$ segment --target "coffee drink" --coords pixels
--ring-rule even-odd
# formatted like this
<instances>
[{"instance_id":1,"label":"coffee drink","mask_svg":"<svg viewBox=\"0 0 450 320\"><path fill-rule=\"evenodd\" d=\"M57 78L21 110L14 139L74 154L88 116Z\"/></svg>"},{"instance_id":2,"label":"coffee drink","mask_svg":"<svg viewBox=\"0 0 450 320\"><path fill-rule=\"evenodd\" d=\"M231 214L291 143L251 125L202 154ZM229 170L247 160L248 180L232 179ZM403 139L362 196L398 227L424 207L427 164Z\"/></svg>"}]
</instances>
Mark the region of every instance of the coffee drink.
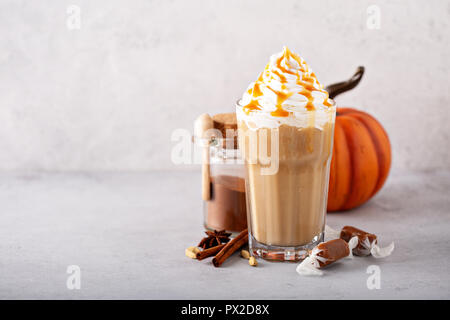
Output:
<instances>
[{"instance_id":1,"label":"coffee drink","mask_svg":"<svg viewBox=\"0 0 450 320\"><path fill-rule=\"evenodd\" d=\"M328 164L331 154L332 133L333 127L332 123L328 123L321 129L308 127L300 129L292 126L282 125L276 129L258 129L270 131L266 133L269 138L268 144L270 144L271 130L277 130L279 138L279 152L278 171L273 174L263 174L263 169L268 166L257 162L253 164L249 158L249 151L245 154L247 162L247 171L249 188L248 192L253 235L256 240L267 245L291 247L305 245L313 241L316 236L320 236L324 226L324 212L326 208L326 190L328 186ZM249 142L251 135L243 122L241 127L243 131L242 136ZM240 144L246 146L245 140Z\"/></svg>"},{"instance_id":2,"label":"coffee drink","mask_svg":"<svg viewBox=\"0 0 450 320\"><path fill-rule=\"evenodd\" d=\"M285 47L280 54L274 55L256 82L252 83L236 107L239 131L239 144L246 163L246 185L250 242L250 248L254 254L267 259L282 260L300 260L305 252L323 240L329 178L329 168L331 157L335 116L335 105L304 60Z\"/></svg>"}]
</instances>

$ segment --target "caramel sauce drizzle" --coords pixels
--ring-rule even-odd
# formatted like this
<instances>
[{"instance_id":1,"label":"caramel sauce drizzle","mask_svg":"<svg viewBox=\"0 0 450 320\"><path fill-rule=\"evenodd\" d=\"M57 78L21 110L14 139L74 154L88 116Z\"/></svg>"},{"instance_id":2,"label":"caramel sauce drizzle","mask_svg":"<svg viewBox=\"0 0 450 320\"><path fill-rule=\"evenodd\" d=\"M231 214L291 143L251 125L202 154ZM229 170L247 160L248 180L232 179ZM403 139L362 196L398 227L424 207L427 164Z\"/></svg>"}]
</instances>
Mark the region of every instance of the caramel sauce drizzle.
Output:
<instances>
[{"instance_id":1,"label":"caramel sauce drizzle","mask_svg":"<svg viewBox=\"0 0 450 320\"><path fill-rule=\"evenodd\" d=\"M261 110L261 109L257 101L256 100L252 100L250 103L243 107L246 114L248 115L251 111L256 110Z\"/></svg>"},{"instance_id":2,"label":"caramel sauce drizzle","mask_svg":"<svg viewBox=\"0 0 450 320\"><path fill-rule=\"evenodd\" d=\"M262 96L262 92L261 90L258 82L256 82L254 87L253 90L253 97L256 98L260 96Z\"/></svg>"},{"instance_id":3,"label":"caramel sauce drizzle","mask_svg":"<svg viewBox=\"0 0 450 320\"><path fill-rule=\"evenodd\" d=\"M314 72L310 73L304 61L300 57L293 53L286 47L282 56L276 60L276 67L284 73L295 75L297 79L296 83L304 88L302 91L298 93L306 97L308 101L305 108L309 111L315 110L313 100L312 91L319 91L326 94L323 104L329 108L331 105L328 94L318 82ZM263 74L270 75L269 64L267 64L263 72L261 72L253 87L247 91L253 98L248 104L243 107L246 114L248 114L254 110L261 110L261 107L258 102L257 98L263 95L259 84L263 82ZM272 116L281 117L285 117L289 116L289 112L283 109L282 105L294 92L291 93L279 92L267 87L269 89L273 91L277 96L276 110L270 113ZM293 58L299 64L301 73L291 71L283 66L281 62L285 59L285 61L289 61L289 58ZM281 85L281 89L285 91L287 81L286 76L276 70L271 71L280 79ZM314 87L315 84L319 84L319 89Z\"/></svg>"},{"instance_id":4,"label":"caramel sauce drizzle","mask_svg":"<svg viewBox=\"0 0 450 320\"><path fill-rule=\"evenodd\" d=\"M271 112L271 115L274 116L281 117L285 117L289 116L289 112L285 111L282 107L282 103L295 93L291 93L277 92L270 88L268 89L272 90L276 95L277 93L277 102L276 106L277 108L276 110Z\"/></svg>"}]
</instances>

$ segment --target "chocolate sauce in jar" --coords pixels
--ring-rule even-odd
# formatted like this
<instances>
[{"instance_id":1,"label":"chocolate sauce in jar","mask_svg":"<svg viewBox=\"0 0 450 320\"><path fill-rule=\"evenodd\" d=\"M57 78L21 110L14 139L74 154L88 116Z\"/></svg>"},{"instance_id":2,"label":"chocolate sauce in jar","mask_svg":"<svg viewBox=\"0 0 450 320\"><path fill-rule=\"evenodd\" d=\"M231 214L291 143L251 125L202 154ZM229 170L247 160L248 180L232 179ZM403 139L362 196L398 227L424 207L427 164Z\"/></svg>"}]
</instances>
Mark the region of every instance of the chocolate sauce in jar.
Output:
<instances>
[{"instance_id":1,"label":"chocolate sauce in jar","mask_svg":"<svg viewBox=\"0 0 450 320\"><path fill-rule=\"evenodd\" d=\"M220 114L213 116L215 130L216 129L220 130L223 136L210 145L210 187L211 193L210 200L204 202L204 222L205 228L212 230L224 230L237 233L247 228L247 219L245 189L245 169L240 154L237 143L237 126L235 114Z\"/></svg>"},{"instance_id":2,"label":"chocolate sauce in jar","mask_svg":"<svg viewBox=\"0 0 450 320\"><path fill-rule=\"evenodd\" d=\"M245 188L245 181L242 177L220 175L212 178L211 187L211 199L206 204L206 224L209 229L222 230L224 229L228 231L239 232L248 227L247 226Z\"/></svg>"}]
</instances>

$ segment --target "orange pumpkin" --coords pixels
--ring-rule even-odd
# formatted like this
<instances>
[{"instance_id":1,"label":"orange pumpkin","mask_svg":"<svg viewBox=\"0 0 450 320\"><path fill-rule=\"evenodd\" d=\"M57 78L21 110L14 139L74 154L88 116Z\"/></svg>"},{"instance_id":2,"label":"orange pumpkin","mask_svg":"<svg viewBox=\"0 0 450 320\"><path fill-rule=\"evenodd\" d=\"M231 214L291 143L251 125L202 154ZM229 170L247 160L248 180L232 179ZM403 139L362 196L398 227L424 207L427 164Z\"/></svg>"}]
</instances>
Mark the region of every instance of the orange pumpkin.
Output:
<instances>
[{"instance_id":1,"label":"orange pumpkin","mask_svg":"<svg viewBox=\"0 0 450 320\"><path fill-rule=\"evenodd\" d=\"M328 201L328 212L352 209L366 202L378 192L385 182L389 172L391 163L391 150L389 138L381 124L372 116L364 112L349 108L337 108L333 153L331 162Z\"/></svg>"}]
</instances>

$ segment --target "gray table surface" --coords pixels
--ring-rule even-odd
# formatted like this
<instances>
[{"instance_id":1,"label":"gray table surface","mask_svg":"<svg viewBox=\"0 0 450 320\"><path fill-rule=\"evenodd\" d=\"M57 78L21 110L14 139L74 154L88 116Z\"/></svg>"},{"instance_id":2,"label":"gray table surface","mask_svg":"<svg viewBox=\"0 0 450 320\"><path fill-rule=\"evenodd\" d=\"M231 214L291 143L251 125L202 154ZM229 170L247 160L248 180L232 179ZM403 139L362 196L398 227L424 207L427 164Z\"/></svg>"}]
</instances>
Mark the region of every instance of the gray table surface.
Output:
<instances>
[{"instance_id":1,"label":"gray table surface","mask_svg":"<svg viewBox=\"0 0 450 320\"><path fill-rule=\"evenodd\" d=\"M385 188L369 203L353 211L328 215L328 225L337 228L348 223L377 234L382 245L394 241L396 248L392 256L382 260L369 257L343 261L327 269L324 277L302 277L295 272L296 264L260 261L258 268L253 268L236 255L231 258L220 268L214 268L209 260L200 262L186 258L183 252L187 246L196 244L203 232L198 172L167 172L116 174L107 173L85 174L1 174L0 180L0 298L5 299L194 299L353 299L450 298L450 277L449 273L450 251L450 172L392 172ZM78 265L81 271L81 290L69 290L66 285L68 265ZM369 290L367 286L367 267L377 265L380 269L381 288Z\"/></svg>"}]
</instances>

